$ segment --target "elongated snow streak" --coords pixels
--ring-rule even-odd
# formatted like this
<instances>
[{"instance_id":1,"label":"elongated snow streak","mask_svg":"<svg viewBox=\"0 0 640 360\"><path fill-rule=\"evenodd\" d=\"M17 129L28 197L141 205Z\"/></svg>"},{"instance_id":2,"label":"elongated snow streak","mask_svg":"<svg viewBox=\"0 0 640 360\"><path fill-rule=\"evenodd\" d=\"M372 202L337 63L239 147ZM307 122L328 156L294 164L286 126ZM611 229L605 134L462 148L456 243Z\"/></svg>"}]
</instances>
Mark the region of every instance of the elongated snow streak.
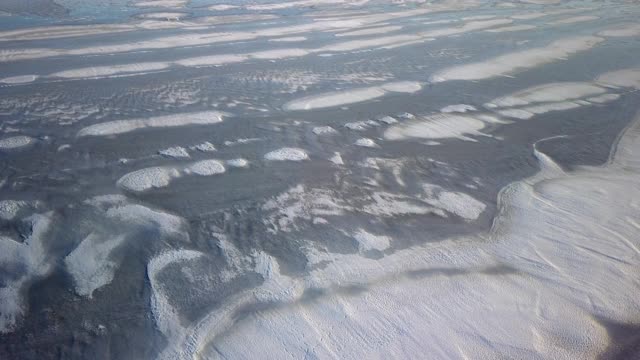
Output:
<instances>
[{"instance_id":1,"label":"elongated snow streak","mask_svg":"<svg viewBox=\"0 0 640 360\"><path fill-rule=\"evenodd\" d=\"M590 49L604 40L603 38L592 36L582 36L580 37L573 37L557 40L544 47L530 49L511 53L499 56L485 61L450 67L437 72L430 77L431 82L441 82L453 80L480 80L510 74L560 60L570 55Z\"/></svg>"}]
</instances>

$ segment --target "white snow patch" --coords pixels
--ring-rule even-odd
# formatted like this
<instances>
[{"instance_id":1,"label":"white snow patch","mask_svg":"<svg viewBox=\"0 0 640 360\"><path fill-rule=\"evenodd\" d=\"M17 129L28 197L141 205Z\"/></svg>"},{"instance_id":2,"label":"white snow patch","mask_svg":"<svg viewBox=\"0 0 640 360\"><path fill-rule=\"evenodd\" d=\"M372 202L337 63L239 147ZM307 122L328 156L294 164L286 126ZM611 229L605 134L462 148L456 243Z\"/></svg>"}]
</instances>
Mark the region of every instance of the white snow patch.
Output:
<instances>
[{"instance_id":1,"label":"white snow patch","mask_svg":"<svg viewBox=\"0 0 640 360\"><path fill-rule=\"evenodd\" d=\"M224 166L220 161L214 160L203 160L194 163L185 168L185 172L190 174L191 173L202 176L208 176L225 173L226 170Z\"/></svg>"},{"instance_id":2,"label":"white snow patch","mask_svg":"<svg viewBox=\"0 0 640 360\"><path fill-rule=\"evenodd\" d=\"M630 24L625 24L619 25L603 31L602 31L597 34L601 36L620 37L625 37L640 36L640 24L632 23Z\"/></svg>"},{"instance_id":3,"label":"white snow patch","mask_svg":"<svg viewBox=\"0 0 640 360\"><path fill-rule=\"evenodd\" d=\"M174 146L176 147L172 147L162 150L158 151L159 154L167 157L178 158L189 158L190 156L186 149L180 146Z\"/></svg>"},{"instance_id":4,"label":"white snow patch","mask_svg":"<svg viewBox=\"0 0 640 360\"><path fill-rule=\"evenodd\" d=\"M344 162L340 153L338 152L334 152L333 156L328 160L337 165L344 165Z\"/></svg>"},{"instance_id":5,"label":"white snow patch","mask_svg":"<svg viewBox=\"0 0 640 360\"><path fill-rule=\"evenodd\" d=\"M458 104L454 105L450 105L445 107L440 110L443 113L465 113L468 111L474 111L478 110L473 106L471 105L461 104Z\"/></svg>"},{"instance_id":6,"label":"white snow patch","mask_svg":"<svg viewBox=\"0 0 640 360\"><path fill-rule=\"evenodd\" d=\"M21 135L22 136L17 136L1 139L0 140L0 150L11 150L23 148L32 145L36 140L32 137Z\"/></svg>"},{"instance_id":7,"label":"white snow patch","mask_svg":"<svg viewBox=\"0 0 640 360\"><path fill-rule=\"evenodd\" d=\"M299 161L306 160L309 158L307 153L303 149L297 148L292 148L287 147L272 151L264 155L264 159L271 161Z\"/></svg>"},{"instance_id":8,"label":"white snow patch","mask_svg":"<svg viewBox=\"0 0 640 360\"><path fill-rule=\"evenodd\" d=\"M314 127L312 130L313 133L317 135L322 135L337 134L337 131L331 127L329 126L323 126L319 127Z\"/></svg>"},{"instance_id":9,"label":"white snow patch","mask_svg":"<svg viewBox=\"0 0 640 360\"><path fill-rule=\"evenodd\" d=\"M378 147L374 140L367 138L359 138L355 143L355 145L363 147L374 148Z\"/></svg>"},{"instance_id":10,"label":"white snow patch","mask_svg":"<svg viewBox=\"0 0 640 360\"><path fill-rule=\"evenodd\" d=\"M317 95L307 97L290 101L283 106L284 110L290 111L309 110L332 107L336 107L356 103L368 101L382 97L389 93L413 93L422 90L422 84L418 82L404 81L389 83L378 86L340 91L333 92Z\"/></svg>"},{"instance_id":11,"label":"white snow patch","mask_svg":"<svg viewBox=\"0 0 640 360\"><path fill-rule=\"evenodd\" d=\"M212 152L216 151L216 149L214 145L212 143L208 142L204 142L204 143L199 144L192 147L194 149L203 152Z\"/></svg>"},{"instance_id":12,"label":"white snow patch","mask_svg":"<svg viewBox=\"0 0 640 360\"><path fill-rule=\"evenodd\" d=\"M23 75L19 76L9 77L1 79L0 78L0 83L9 84L23 84L32 82L38 79L38 75Z\"/></svg>"},{"instance_id":13,"label":"white snow patch","mask_svg":"<svg viewBox=\"0 0 640 360\"><path fill-rule=\"evenodd\" d=\"M431 184L424 184L423 187L426 196L423 200L427 203L433 206L454 214L467 220L476 220L485 209L487 205L464 193L448 191L440 186Z\"/></svg>"},{"instance_id":14,"label":"white snow patch","mask_svg":"<svg viewBox=\"0 0 640 360\"><path fill-rule=\"evenodd\" d=\"M124 175L117 181L117 185L129 191L138 192L144 192L156 188L160 188L168 186L172 180L180 176L180 172L176 168L162 167L151 167L138 170Z\"/></svg>"},{"instance_id":15,"label":"white snow patch","mask_svg":"<svg viewBox=\"0 0 640 360\"><path fill-rule=\"evenodd\" d=\"M640 89L640 68L630 68L614 71L608 72L601 75L596 78L596 82L602 84L606 86L627 87L638 89Z\"/></svg>"},{"instance_id":16,"label":"white snow patch","mask_svg":"<svg viewBox=\"0 0 640 360\"><path fill-rule=\"evenodd\" d=\"M204 111L206 112L187 113L162 116L139 119L123 120L119 120L96 124L84 128L79 131L77 136L106 136L122 134L148 128L156 128L177 127L193 125L210 125L222 122L224 116L229 116L225 113L216 111Z\"/></svg>"},{"instance_id":17,"label":"white snow patch","mask_svg":"<svg viewBox=\"0 0 640 360\"><path fill-rule=\"evenodd\" d=\"M363 229L359 229L353 236L358 242L360 251L363 252L374 250L383 251L390 247L391 239L390 237L382 235L375 235L370 233Z\"/></svg>"},{"instance_id":18,"label":"white snow patch","mask_svg":"<svg viewBox=\"0 0 640 360\"><path fill-rule=\"evenodd\" d=\"M126 236L121 235L105 238L93 232L85 238L64 260L65 265L74 280L76 293L81 296L85 296L91 298L94 291L110 283L113 279L118 263L109 259L110 255L114 249L124 242Z\"/></svg>"},{"instance_id":19,"label":"white snow patch","mask_svg":"<svg viewBox=\"0 0 640 360\"><path fill-rule=\"evenodd\" d=\"M449 114L437 114L435 115L421 117L393 126L387 129L384 134L385 139L390 140L419 139L435 139L456 138L469 141L476 141L466 135L486 135L480 132L485 126L485 122L472 117Z\"/></svg>"},{"instance_id":20,"label":"white snow patch","mask_svg":"<svg viewBox=\"0 0 640 360\"><path fill-rule=\"evenodd\" d=\"M480 80L505 75L564 59L573 54L590 49L604 40L603 38L591 36L579 36L559 39L544 47L530 49L506 54L484 61L463 65L453 66L437 72L431 76L430 80L434 83L453 80Z\"/></svg>"}]
</instances>

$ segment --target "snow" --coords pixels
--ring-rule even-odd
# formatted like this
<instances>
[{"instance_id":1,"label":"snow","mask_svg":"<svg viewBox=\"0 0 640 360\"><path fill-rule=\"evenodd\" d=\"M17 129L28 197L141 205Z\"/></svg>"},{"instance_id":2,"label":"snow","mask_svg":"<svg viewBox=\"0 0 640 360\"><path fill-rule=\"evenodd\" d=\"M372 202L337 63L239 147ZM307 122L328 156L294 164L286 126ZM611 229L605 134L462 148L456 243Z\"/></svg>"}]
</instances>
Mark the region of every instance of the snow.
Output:
<instances>
[{"instance_id":1,"label":"snow","mask_svg":"<svg viewBox=\"0 0 640 360\"><path fill-rule=\"evenodd\" d=\"M306 160L309 158L307 154L303 149L297 148L292 148L287 147L272 151L264 155L265 160L274 161L299 161Z\"/></svg>"},{"instance_id":2,"label":"snow","mask_svg":"<svg viewBox=\"0 0 640 360\"><path fill-rule=\"evenodd\" d=\"M214 111L201 112L178 114L152 117L140 119L122 120L110 121L89 126L82 129L78 132L77 136L81 137L86 136L107 136L123 134L143 129L177 127L195 125L210 125L220 123L227 114L222 112Z\"/></svg>"},{"instance_id":3,"label":"snow","mask_svg":"<svg viewBox=\"0 0 640 360\"><path fill-rule=\"evenodd\" d=\"M355 143L355 145L362 147L374 148L378 147L374 140L367 138L359 138Z\"/></svg>"},{"instance_id":4,"label":"snow","mask_svg":"<svg viewBox=\"0 0 640 360\"><path fill-rule=\"evenodd\" d=\"M440 110L442 113L464 113L478 110L474 106L470 105L462 104L457 104L455 105L449 105L445 107Z\"/></svg>"},{"instance_id":5,"label":"snow","mask_svg":"<svg viewBox=\"0 0 640 360\"><path fill-rule=\"evenodd\" d=\"M434 83L453 80L481 80L503 75L508 75L518 71L522 71L566 58L570 55L590 49L605 40L601 38L593 36L575 36L554 41L547 46L509 53L484 61L462 65L458 65L441 70L433 74L430 79Z\"/></svg>"},{"instance_id":6,"label":"snow","mask_svg":"<svg viewBox=\"0 0 640 360\"><path fill-rule=\"evenodd\" d=\"M314 127L312 130L313 133L317 135L326 135L337 134L337 131L331 127L329 126L322 126L318 127Z\"/></svg>"},{"instance_id":7,"label":"snow","mask_svg":"<svg viewBox=\"0 0 640 360\"><path fill-rule=\"evenodd\" d=\"M21 135L22 136L17 136L1 139L0 140L0 150L14 150L27 147L33 144L36 140L32 137Z\"/></svg>"},{"instance_id":8,"label":"snow","mask_svg":"<svg viewBox=\"0 0 640 360\"><path fill-rule=\"evenodd\" d=\"M225 173L227 171L221 161L215 160L203 160L194 163L188 166L185 170L185 172L194 174L202 176L208 176Z\"/></svg>"},{"instance_id":9,"label":"snow","mask_svg":"<svg viewBox=\"0 0 640 360\"><path fill-rule=\"evenodd\" d=\"M437 114L424 117L417 117L416 119L407 121L391 127L386 130L384 134L385 139L390 140L421 139L434 139L455 138L463 140L475 141L467 135L483 135L480 131L486 126L485 122L473 117L449 114Z\"/></svg>"},{"instance_id":10,"label":"snow","mask_svg":"<svg viewBox=\"0 0 640 360\"><path fill-rule=\"evenodd\" d=\"M433 206L454 214L466 220L476 220L485 209L486 205L467 194L458 192L449 191L439 186L431 184L423 184L423 190L426 196L423 200L427 203Z\"/></svg>"},{"instance_id":11,"label":"snow","mask_svg":"<svg viewBox=\"0 0 640 360\"><path fill-rule=\"evenodd\" d=\"M189 158L190 156L187 150L184 148L180 146L174 146L176 147L172 147L162 150L158 151L159 154L167 157L178 158Z\"/></svg>"},{"instance_id":12,"label":"snow","mask_svg":"<svg viewBox=\"0 0 640 360\"><path fill-rule=\"evenodd\" d=\"M162 188L168 186L172 180L180 176L180 174L178 170L174 168L158 167L151 167L138 170L124 175L117 181L117 185L128 191L138 192L142 192L157 188Z\"/></svg>"},{"instance_id":13,"label":"snow","mask_svg":"<svg viewBox=\"0 0 640 360\"><path fill-rule=\"evenodd\" d=\"M75 284L75 290L78 295L91 298L94 291L110 283L113 279L118 263L109 259L109 256L113 250L123 243L126 237L122 235L111 238L105 238L97 234L93 233L87 236L64 260L65 265L67 270L71 275Z\"/></svg>"},{"instance_id":14,"label":"snow","mask_svg":"<svg viewBox=\"0 0 640 360\"><path fill-rule=\"evenodd\" d=\"M391 239L390 237L382 235L375 235L370 233L363 229L359 229L353 236L358 242L360 251L363 252L374 250L383 251L390 247Z\"/></svg>"},{"instance_id":15,"label":"snow","mask_svg":"<svg viewBox=\"0 0 640 360\"><path fill-rule=\"evenodd\" d=\"M318 95L315 95L299 99L293 100L283 105L283 110L290 111L311 110L325 108L342 106L357 103L373 100L384 96L390 93L413 93L422 90L422 84L418 82L402 81L388 83L377 86L340 91L330 92Z\"/></svg>"}]
</instances>

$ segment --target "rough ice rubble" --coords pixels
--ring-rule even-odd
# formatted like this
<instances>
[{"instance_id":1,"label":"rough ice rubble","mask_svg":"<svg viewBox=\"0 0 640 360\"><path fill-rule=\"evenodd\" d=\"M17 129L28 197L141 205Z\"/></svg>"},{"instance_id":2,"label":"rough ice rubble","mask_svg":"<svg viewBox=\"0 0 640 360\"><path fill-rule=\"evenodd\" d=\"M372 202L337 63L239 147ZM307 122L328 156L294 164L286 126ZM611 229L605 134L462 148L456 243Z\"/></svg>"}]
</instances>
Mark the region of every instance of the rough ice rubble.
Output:
<instances>
[{"instance_id":1,"label":"rough ice rubble","mask_svg":"<svg viewBox=\"0 0 640 360\"><path fill-rule=\"evenodd\" d=\"M195 125L207 125L216 124L222 122L223 118L230 114L216 111L206 111L204 112L188 113L160 116L138 119L122 120L110 121L89 126L82 129L78 132L77 136L81 137L86 136L109 136L132 132L137 130L151 128L158 128L175 127Z\"/></svg>"}]
</instances>

